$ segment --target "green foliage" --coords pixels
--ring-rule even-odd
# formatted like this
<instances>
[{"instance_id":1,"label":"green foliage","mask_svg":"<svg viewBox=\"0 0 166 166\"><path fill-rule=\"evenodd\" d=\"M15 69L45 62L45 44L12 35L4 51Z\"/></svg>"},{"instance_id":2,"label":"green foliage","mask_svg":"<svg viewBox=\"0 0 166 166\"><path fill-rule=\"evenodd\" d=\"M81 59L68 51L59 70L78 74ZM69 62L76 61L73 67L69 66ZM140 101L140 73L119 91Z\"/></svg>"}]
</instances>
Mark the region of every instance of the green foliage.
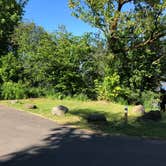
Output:
<instances>
[{"instance_id":1,"label":"green foliage","mask_svg":"<svg viewBox=\"0 0 166 166\"><path fill-rule=\"evenodd\" d=\"M129 104L127 98L120 96L118 97L117 97L115 101L120 104L123 105L128 105Z\"/></svg>"},{"instance_id":2,"label":"green foliage","mask_svg":"<svg viewBox=\"0 0 166 166\"><path fill-rule=\"evenodd\" d=\"M160 98L159 93L150 91L146 91L142 93L141 100L144 106L149 109L155 109L155 110L159 109L159 105L158 105L160 101Z\"/></svg>"},{"instance_id":3,"label":"green foliage","mask_svg":"<svg viewBox=\"0 0 166 166\"><path fill-rule=\"evenodd\" d=\"M79 100L88 100L86 98L116 101L124 104L142 102L141 94L145 91L152 91L158 86L161 79L165 74L165 24L166 19L164 11L166 5L164 1L156 1L152 3L151 1L134 1L133 6L129 12L121 9L128 3L132 3L132 1L115 1L101 0L97 1L81 0L69 0L74 15L79 18L95 27L99 28L103 32L98 34L86 33L81 36L75 36L67 30L65 26L60 26L58 30L52 34L47 33L43 28L32 23L18 23L22 15L24 6L26 1L10 1L14 8L6 1L1 0L0 3L6 9L0 12L0 31L2 31L2 36L0 36L0 48L2 45L2 52L0 49L0 84L7 87L9 90L7 83L19 84L24 90L24 95L21 97L30 97L51 96L60 99L73 97ZM1 98L14 98L9 96L20 96L14 95L12 90L10 94L8 91L1 93ZM7 24L12 28L8 29L4 18L1 19L1 16L8 18ZM5 25L1 29L1 24L6 25L6 32L4 31ZM7 9L13 9L13 11L4 11ZM4 12L9 13L6 16ZM15 9L16 5L18 10Z\"/></svg>"},{"instance_id":4,"label":"green foliage","mask_svg":"<svg viewBox=\"0 0 166 166\"><path fill-rule=\"evenodd\" d=\"M166 1L137 1L127 0L100 0L96 1L90 0L69 0L69 6L72 10L72 14L76 17L90 24L90 25L99 29L103 32L107 40L108 45L109 49L113 51L114 53L118 51L124 50L123 48L127 48L125 50L132 49L132 48L137 49L137 48L151 43L151 40L158 38L165 34L164 31L165 26L162 22L163 18L163 13L166 8ZM127 5L132 6L126 10L121 9Z\"/></svg>"},{"instance_id":5,"label":"green foliage","mask_svg":"<svg viewBox=\"0 0 166 166\"><path fill-rule=\"evenodd\" d=\"M0 57L8 52L9 45L11 45L10 39L12 32L13 34L14 28L18 23L21 19L23 13L23 9L27 1L28 0L23 0L19 1L15 0L0 0Z\"/></svg>"},{"instance_id":6,"label":"green foliage","mask_svg":"<svg viewBox=\"0 0 166 166\"><path fill-rule=\"evenodd\" d=\"M55 89L56 93L59 92L65 95L66 96L72 96L76 94L83 93L89 96L94 96L94 83L93 81L96 77L96 73L97 65L95 64L96 60L92 54L94 51L91 44L92 37L91 34L85 34L82 36L74 36L66 30L64 26L61 26L57 32L53 35L55 43L56 43L56 51L57 59L59 66L56 70L58 74L58 77L55 83Z\"/></svg>"},{"instance_id":7,"label":"green foliage","mask_svg":"<svg viewBox=\"0 0 166 166\"><path fill-rule=\"evenodd\" d=\"M5 82L2 86L1 88L2 92L1 91L2 95L1 93L3 99L21 99L26 97L25 94L25 87L20 83L9 82Z\"/></svg>"},{"instance_id":8,"label":"green foliage","mask_svg":"<svg viewBox=\"0 0 166 166\"><path fill-rule=\"evenodd\" d=\"M20 23L18 27L16 28L12 37L12 42L17 51L12 51L3 57L1 59L0 78L2 83L9 82L21 82L26 88L25 95L29 97L37 97L46 95L59 96L61 96L57 98L62 98L65 96L73 96L79 94L83 94L88 97L95 98L94 85L94 80L99 76L96 72L98 67L96 64L96 60L93 54L96 47L95 44L94 39L91 34L86 34L82 36L75 36L68 32L65 27L61 27L56 33L51 35L44 31L42 27L37 26L33 23ZM92 47L92 41L94 45Z\"/></svg>"},{"instance_id":9,"label":"green foliage","mask_svg":"<svg viewBox=\"0 0 166 166\"><path fill-rule=\"evenodd\" d=\"M161 67L160 63L153 63L157 58L158 60L158 55L157 50L150 50L150 48L146 48L145 50L138 50L130 53L130 60L129 58L128 65L131 67L127 70L130 71L130 78L127 76L126 80L128 78L131 89L140 89L141 91L148 90L153 90L159 85L159 81L160 81L159 77L162 73L161 70L160 66Z\"/></svg>"},{"instance_id":10,"label":"green foliage","mask_svg":"<svg viewBox=\"0 0 166 166\"><path fill-rule=\"evenodd\" d=\"M27 86L32 87L39 87L37 86L43 87L48 86L52 77L54 77L53 73L55 72L55 68L57 68L58 67L56 62L55 49L55 44L52 40L51 35L44 31L44 29L35 25L34 23L22 23L15 29L15 33L12 36L12 40L14 45L18 48L17 51L18 61L21 65L22 66L21 79Z\"/></svg>"},{"instance_id":11,"label":"green foliage","mask_svg":"<svg viewBox=\"0 0 166 166\"><path fill-rule=\"evenodd\" d=\"M82 94L75 94L73 97L73 99L75 99L79 101L88 101L88 99L87 95L80 93Z\"/></svg>"},{"instance_id":12,"label":"green foliage","mask_svg":"<svg viewBox=\"0 0 166 166\"><path fill-rule=\"evenodd\" d=\"M145 108L150 109L159 109L153 107L154 103L155 103L157 107L157 105L159 102L159 93L151 91L146 90L142 92L138 89L132 90L128 88L125 88L120 95L116 100L118 103L125 105L130 104L128 105L132 104L137 105L137 104L141 104L145 106Z\"/></svg>"},{"instance_id":13,"label":"green foliage","mask_svg":"<svg viewBox=\"0 0 166 166\"><path fill-rule=\"evenodd\" d=\"M66 97L63 93L57 92L58 93L54 93L52 96L51 94L51 98L56 99L57 99L61 100L66 98Z\"/></svg>"},{"instance_id":14,"label":"green foliage","mask_svg":"<svg viewBox=\"0 0 166 166\"><path fill-rule=\"evenodd\" d=\"M96 89L98 96L99 99L106 100L114 100L119 96L122 91L122 89L119 85L120 78L118 74L115 73L111 76L105 76L103 80L103 82L99 82L98 80L95 81Z\"/></svg>"},{"instance_id":15,"label":"green foliage","mask_svg":"<svg viewBox=\"0 0 166 166\"><path fill-rule=\"evenodd\" d=\"M0 76L2 82L7 82L11 80L12 81L17 82L19 79L21 69L21 65L19 64L18 60L14 55L12 52L9 52L8 54L2 57L1 56L0 62L1 60Z\"/></svg>"},{"instance_id":16,"label":"green foliage","mask_svg":"<svg viewBox=\"0 0 166 166\"><path fill-rule=\"evenodd\" d=\"M166 1L156 1L146 0L142 1L122 0L123 1L117 0L112 1L104 0L100 0L96 1L90 0L69 0L69 8L71 8L73 15L78 18L88 23L92 26L98 28L103 34L106 40L106 44L105 46L107 53L105 57L106 60L101 62L102 66L104 66L104 72L103 76L111 73L117 72L120 77L120 82L123 86L128 88L134 92L136 88L139 91L150 90L154 90L163 75L165 75L164 66L165 54L160 51L164 47L161 48L165 40L166 31L166 15L165 17L166 9ZM125 8L128 4L128 6L125 10Z\"/></svg>"},{"instance_id":17,"label":"green foliage","mask_svg":"<svg viewBox=\"0 0 166 166\"><path fill-rule=\"evenodd\" d=\"M138 89L133 89L135 90L128 88L124 88L124 90L122 96L125 100L125 102L126 100L128 104L143 104L141 98L141 91Z\"/></svg>"},{"instance_id":18,"label":"green foliage","mask_svg":"<svg viewBox=\"0 0 166 166\"><path fill-rule=\"evenodd\" d=\"M46 90L46 89L39 87L26 87L25 92L24 92L27 98L34 98L41 97L45 96L47 91Z\"/></svg>"}]
</instances>

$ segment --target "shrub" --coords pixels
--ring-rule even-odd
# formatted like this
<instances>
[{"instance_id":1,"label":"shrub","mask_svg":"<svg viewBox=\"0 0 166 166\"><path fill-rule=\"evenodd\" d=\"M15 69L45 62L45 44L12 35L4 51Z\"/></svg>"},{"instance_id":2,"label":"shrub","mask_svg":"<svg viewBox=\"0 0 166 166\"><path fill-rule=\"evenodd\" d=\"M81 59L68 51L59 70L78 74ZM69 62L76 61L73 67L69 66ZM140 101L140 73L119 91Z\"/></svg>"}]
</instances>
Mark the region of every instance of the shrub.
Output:
<instances>
[{"instance_id":1,"label":"shrub","mask_svg":"<svg viewBox=\"0 0 166 166\"><path fill-rule=\"evenodd\" d=\"M157 107L157 103L159 102L159 94L151 91L148 91L140 92L140 90L130 90L129 88L125 88L125 91L124 89L123 94L121 94L120 98L125 101L129 104L141 104L145 106L146 108L151 109L152 109L152 108L155 103Z\"/></svg>"},{"instance_id":2,"label":"shrub","mask_svg":"<svg viewBox=\"0 0 166 166\"><path fill-rule=\"evenodd\" d=\"M122 105L128 105L128 103L127 99L126 99L123 97L119 96L116 100L116 102L117 102Z\"/></svg>"},{"instance_id":3,"label":"shrub","mask_svg":"<svg viewBox=\"0 0 166 166\"><path fill-rule=\"evenodd\" d=\"M46 95L48 98L55 99L59 99L61 100L67 97L63 94L59 92L55 92L54 90L52 91L47 91Z\"/></svg>"},{"instance_id":4,"label":"shrub","mask_svg":"<svg viewBox=\"0 0 166 166\"><path fill-rule=\"evenodd\" d=\"M30 98L34 98L41 97L46 95L46 90L44 88L36 87L26 87L26 96Z\"/></svg>"},{"instance_id":5,"label":"shrub","mask_svg":"<svg viewBox=\"0 0 166 166\"><path fill-rule=\"evenodd\" d=\"M120 86L120 76L118 74L114 73L112 76L108 76L104 77L103 82L99 82L98 80L95 80L95 84L96 88L95 88L98 95L98 99L103 100L114 100L119 96L122 91L122 88Z\"/></svg>"},{"instance_id":6,"label":"shrub","mask_svg":"<svg viewBox=\"0 0 166 166\"><path fill-rule=\"evenodd\" d=\"M126 100L128 104L139 104L137 103L143 104L141 99L140 92L140 91L136 89L134 90L132 90L128 88L124 88L123 93L121 95L122 99L123 97L125 101Z\"/></svg>"},{"instance_id":7,"label":"shrub","mask_svg":"<svg viewBox=\"0 0 166 166\"><path fill-rule=\"evenodd\" d=\"M81 101L87 101L88 99L87 95L86 95L82 93L80 94L76 94L72 97L75 99Z\"/></svg>"},{"instance_id":8,"label":"shrub","mask_svg":"<svg viewBox=\"0 0 166 166\"><path fill-rule=\"evenodd\" d=\"M160 96L158 95L160 94L150 91L146 91L142 93L142 95L141 99L144 106L149 109L158 109L156 108L160 105L158 105Z\"/></svg>"},{"instance_id":9,"label":"shrub","mask_svg":"<svg viewBox=\"0 0 166 166\"><path fill-rule=\"evenodd\" d=\"M21 83L7 82L5 82L2 86L2 91L1 95L3 99L21 99L26 97L25 88Z\"/></svg>"}]
</instances>

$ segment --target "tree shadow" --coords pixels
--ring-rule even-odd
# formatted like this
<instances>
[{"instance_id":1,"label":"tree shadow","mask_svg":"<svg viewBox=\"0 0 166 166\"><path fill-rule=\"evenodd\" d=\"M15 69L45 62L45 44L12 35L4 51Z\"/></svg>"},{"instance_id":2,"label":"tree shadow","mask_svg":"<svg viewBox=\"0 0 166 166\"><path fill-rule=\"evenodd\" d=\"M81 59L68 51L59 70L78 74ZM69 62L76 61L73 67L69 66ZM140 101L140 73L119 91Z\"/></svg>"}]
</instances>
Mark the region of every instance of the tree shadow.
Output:
<instances>
[{"instance_id":1,"label":"tree shadow","mask_svg":"<svg viewBox=\"0 0 166 166\"><path fill-rule=\"evenodd\" d=\"M71 111L70 114L75 115L81 118L81 122L68 123L67 125L74 125L79 126L82 128L86 128L91 129L97 132L103 132L107 134L120 135L140 136L143 137L161 139L165 139L166 137L166 122L164 121L157 121L159 122L151 121L138 121L138 115L137 117L133 116L129 116L128 118L128 122L126 122L124 117L122 113L119 112L115 113L107 112L103 111L99 111L86 108L88 109L76 109ZM100 122L94 123L88 123L86 120L87 116L91 114L103 114L105 115L107 119L107 123L98 123Z\"/></svg>"},{"instance_id":2,"label":"tree shadow","mask_svg":"<svg viewBox=\"0 0 166 166\"><path fill-rule=\"evenodd\" d=\"M120 112L114 113L102 111L100 109L100 111L92 109L86 108L84 109L73 109L70 113L70 114L80 116L78 117L86 118L88 115L93 114L102 114L106 116L108 118L112 117L112 118L116 119L114 118L120 117L118 116L122 114Z\"/></svg>"},{"instance_id":3,"label":"tree shadow","mask_svg":"<svg viewBox=\"0 0 166 166\"><path fill-rule=\"evenodd\" d=\"M71 115L75 115L79 117L80 119L81 117L81 122L67 123L67 125L73 125L80 126L80 128L84 128L91 129L97 132L103 132L107 131L105 129L116 126L119 122L120 123L123 125L125 123L121 113L120 112L114 113L102 111L95 110L93 109L86 108L84 109L73 109L70 113ZM107 122L94 122L88 123L87 121L87 117L93 114L100 114L105 116L107 120Z\"/></svg>"},{"instance_id":4,"label":"tree shadow","mask_svg":"<svg viewBox=\"0 0 166 166\"><path fill-rule=\"evenodd\" d=\"M113 165L120 166L122 165L133 166L133 162L135 166L145 165L146 166L150 165L154 166L158 165L165 166L166 161L165 157L166 147L166 142L156 142L139 138L131 138L123 136L112 136L97 134L88 133L85 131L67 127L63 126L51 130L49 135L42 139L42 145L34 146L29 147L20 151L4 156L4 160L0 160L0 165L3 166L48 166L54 165L57 166L104 166Z\"/></svg>"}]
</instances>

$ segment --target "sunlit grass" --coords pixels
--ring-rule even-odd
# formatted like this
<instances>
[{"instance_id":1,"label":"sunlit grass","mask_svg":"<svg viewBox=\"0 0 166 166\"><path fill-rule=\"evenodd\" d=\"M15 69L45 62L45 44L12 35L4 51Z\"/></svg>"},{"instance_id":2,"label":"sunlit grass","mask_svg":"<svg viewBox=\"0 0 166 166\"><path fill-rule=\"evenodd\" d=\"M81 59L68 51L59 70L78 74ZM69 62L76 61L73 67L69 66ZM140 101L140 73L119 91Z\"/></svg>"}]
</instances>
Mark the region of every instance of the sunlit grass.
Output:
<instances>
[{"instance_id":1,"label":"sunlit grass","mask_svg":"<svg viewBox=\"0 0 166 166\"><path fill-rule=\"evenodd\" d=\"M112 102L96 101L86 101L86 102L75 100L59 100L43 98L39 98L41 99L33 99L19 100L18 103L12 104L11 105L11 101L1 101L0 103L6 104L9 106L37 114L48 118L57 121L58 123L65 124L79 122L83 119L79 116L79 112L81 114L89 114L94 112L103 113L108 115L108 119L111 119L111 116L109 116L110 112L112 116L112 114L117 114L118 112L119 116L120 114L119 119L121 115L122 117L124 106L118 104L110 103ZM69 108L69 113L62 117L54 116L51 113L51 109L56 106L58 106L59 105L63 105ZM27 104L33 104L37 105L38 108L36 109L28 109L24 106Z\"/></svg>"},{"instance_id":2,"label":"sunlit grass","mask_svg":"<svg viewBox=\"0 0 166 166\"><path fill-rule=\"evenodd\" d=\"M67 100L61 100L46 98L41 98L39 99L33 99L19 100L16 104L11 104L11 101L0 101L0 104L4 104L15 108L33 113L49 119L61 124L69 125L74 126L80 128L90 129L94 131L98 131L107 133L112 134L123 134L135 136L139 136L155 138L166 138L166 116L164 113L161 122L154 122L150 121L146 122L139 122L136 120L139 115L131 111L133 106L128 107L129 112L128 115L128 123L126 124L124 120L124 106L116 103L101 101L89 101ZM105 115L107 119L108 123L104 124L88 124L85 118L88 114L92 114L93 113L101 113ZM57 116L53 116L51 112L52 108L59 105L63 105L69 108L69 113L61 117ZM38 109L28 109L24 106L27 104L33 104L37 105Z\"/></svg>"}]
</instances>

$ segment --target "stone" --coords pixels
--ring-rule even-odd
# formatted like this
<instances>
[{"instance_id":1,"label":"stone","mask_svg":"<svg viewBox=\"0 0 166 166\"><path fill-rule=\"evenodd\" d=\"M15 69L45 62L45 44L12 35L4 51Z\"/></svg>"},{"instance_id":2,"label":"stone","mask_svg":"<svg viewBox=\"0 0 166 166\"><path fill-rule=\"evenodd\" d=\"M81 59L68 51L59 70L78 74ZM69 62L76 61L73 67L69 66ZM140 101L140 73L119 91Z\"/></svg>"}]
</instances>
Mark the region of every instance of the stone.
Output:
<instances>
[{"instance_id":1,"label":"stone","mask_svg":"<svg viewBox=\"0 0 166 166\"><path fill-rule=\"evenodd\" d=\"M60 105L59 106L53 107L51 111L53 115L62 116L66 114L69 110L66 106Z\"/></svg>"},{"instance_id":2,"label":"stone","mask_svg":"<svg viewBox=\"0 0 166 166\"><path fill-rule=\"evenodd\" d=\"M37 106L33 104L27 104L26 103L25 108L30 109L37 109Z\"/></svg>"},{"instance_id":3,"label":"stone","mask_svg":"<svg viewBox=\"0 0 166 166\"><path fill-rule=\"evenodd\" d=\"M156 111L152 110L152 111L145 113L143 116L139 117L139 120L150 120L157 121L161 120L162 116L161 117L161 112L157 110Z\"/></svg>"},{"instance_id":4,"label":"stone","mask_svg":"<svg viewBox=\"0 0 166 166\"><path fill-rule=\"evenodd\" d=\"M107 120L105 116L106 115L100 114L91 114L86 117L86 118L88 122L107 122Z\"/></svg>"},{"instance_id":5,"label":"stone","mask_svg":"<svg viewBox=\"0 0 166 166\"><path fill-rule=\"evenodd\" d=\"M145 109L143 105L137 105L133 107L132 112L134 112L138 114L143 115L145 114Z\"/></svg>"}]
</instances>

